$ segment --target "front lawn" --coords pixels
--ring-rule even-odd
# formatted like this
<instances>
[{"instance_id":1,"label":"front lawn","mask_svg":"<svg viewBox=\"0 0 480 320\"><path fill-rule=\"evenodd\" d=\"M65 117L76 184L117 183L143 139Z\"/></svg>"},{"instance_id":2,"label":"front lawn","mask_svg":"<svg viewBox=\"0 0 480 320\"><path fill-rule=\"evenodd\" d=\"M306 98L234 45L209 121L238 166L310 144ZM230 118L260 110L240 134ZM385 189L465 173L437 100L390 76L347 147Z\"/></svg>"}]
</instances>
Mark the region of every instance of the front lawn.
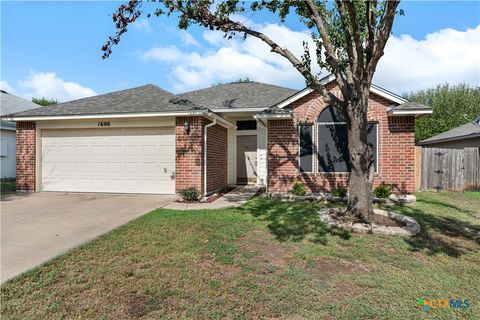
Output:
<instances>
[{"instance_id":1,"label":"front lawn","mask_svg":"<svg viewBox=\"0 0 480 320\"><path fill-rule=\"evenodd\" d=\"M167 210L156 210L50 262L2 286L2 319L83 318L95 319L224 318L248 319L253 318L386 319L449 318L480 319L480 192L470 193L419 193L416 205L394 209L412 216L421 223L423 230L420 236L411 239L389 236L357 235L328 230L316 217L316 204L305 202L287 203L256 198L237 209L186 212ZM418 298L431 299L469 299L470 307L464 310L442 309L427 312L417 309Z\"/></svg>"}]
</instances>

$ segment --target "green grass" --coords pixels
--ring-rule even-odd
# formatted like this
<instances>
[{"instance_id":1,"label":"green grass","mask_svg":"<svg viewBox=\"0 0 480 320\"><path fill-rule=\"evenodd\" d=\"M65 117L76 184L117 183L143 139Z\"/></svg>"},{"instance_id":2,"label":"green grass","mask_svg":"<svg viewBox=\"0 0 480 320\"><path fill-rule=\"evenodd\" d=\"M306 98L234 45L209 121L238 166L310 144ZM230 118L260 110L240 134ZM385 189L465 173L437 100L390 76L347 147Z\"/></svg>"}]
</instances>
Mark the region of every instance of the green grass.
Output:
<instances>
[{"instance_id":1,"label":"green grass","mask_svg":"<svg viewBox=\"0 0 480 320\"><path fill-rule=\"evenodd\" d=\"M363 235L334 232L320 222L316 214L319 205L306 202L277 202L257 198L236 209L184 212L168 210L156 210L85 245L55 259L7 283L2 286L2 319L88 318L93 319L173 319L184 318L207 319L293 318L346 319L480 319L480 193L465 193L419 193L417 204L393 209L414 217L421 223L423 230L420 236L410 239L392 236ZM441 309L427 313L416 309L417 299L470 299L471 307L465 310Z\"/></svg>"},{"instance_id":2,"label":"green grass","mask_svg":"<svg viewBox=\"0 0 480 320\"><path fill-rule=\"evenodd\" d=\"M5 195L10 194L16 192L16 183L14 179L6 179L0 181L0 193L1 195Z\"/></svg>"}]
</instances>

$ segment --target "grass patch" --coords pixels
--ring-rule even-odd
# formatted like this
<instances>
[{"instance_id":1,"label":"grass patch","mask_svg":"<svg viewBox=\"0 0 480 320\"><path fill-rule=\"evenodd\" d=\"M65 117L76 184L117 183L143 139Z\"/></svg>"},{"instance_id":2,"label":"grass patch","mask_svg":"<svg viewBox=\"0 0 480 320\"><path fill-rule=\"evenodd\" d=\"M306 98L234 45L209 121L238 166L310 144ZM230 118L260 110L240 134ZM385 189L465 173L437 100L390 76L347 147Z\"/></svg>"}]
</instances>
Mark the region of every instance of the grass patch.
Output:
<instances>
[{"instance_id":1,"label":"grass patch","mask_svg":"<svg viewBox=\"0 0 480 320\"><path fill-rule=\"evenodd\" d=\"M419 193L417 204L393 209L418 219L423 229L420 236L410 239L392 236L363 235L334 232L320 222L316 213L319 205L308 202L279 202L257 198L236 209L189 211L155 210L138 219L45 264L2 285L2 319L85 318L106 319L128 318L159 319L195 318L202 319L234 318L239 319L262 318L391 319L409 319L426 317L434 319L457 318L480 319L478 303L480 295L480 248L478 236L480 232L480 193L446 193ZM415 308L418 298L433 299L469 299L472 307L464 310L440 309L427 314Z\"/></svg>"},{"instance_id":2,"label":"grass patch","mask_svg":"<svg viewBox=\"0 0 480 320\"><path fill-rule=\"evenodd\" d=\"M17 192L16 191L16 184L15 179L4 179L0 181L0 195L5 195L9 194Z\"/></svg>"}]
</instances>

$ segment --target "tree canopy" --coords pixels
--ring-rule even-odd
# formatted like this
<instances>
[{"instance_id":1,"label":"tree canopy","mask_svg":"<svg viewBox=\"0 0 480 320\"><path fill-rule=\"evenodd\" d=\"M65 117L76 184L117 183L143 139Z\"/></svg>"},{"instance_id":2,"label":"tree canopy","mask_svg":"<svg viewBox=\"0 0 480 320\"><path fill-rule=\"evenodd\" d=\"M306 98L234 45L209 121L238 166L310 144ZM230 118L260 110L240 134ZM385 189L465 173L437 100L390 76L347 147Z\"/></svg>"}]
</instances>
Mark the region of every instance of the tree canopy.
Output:
<instances>
[{"instance_id":1,"label":"tree canopy","mask_svg":"<svg viewBox=\"0 0 480 320\"><path fill-rule=\"evenodd\" d=\"M443 84L432 88L416 92L412 92L405 95L409 100L430 106L433 110L432 114L418 118L415 125L416 131L416 141L418 142L466 123L466 119L473 120L480 115L480 87L473 87L466 84L453 85Z\"/></svg>"},{"instance_id":2,"label":"tree canopy","mask_svg":"<svg viewBox=\"0 0 480 320\"><path fill-rule=\"evenodd\" d=\"M38 104L42 106L46 106L56 104L59 102L57 100L52 98L50 99L44 98L46 97L39 98L33 97L31 101L34 103Z\"/></svg>"}]
</instances>

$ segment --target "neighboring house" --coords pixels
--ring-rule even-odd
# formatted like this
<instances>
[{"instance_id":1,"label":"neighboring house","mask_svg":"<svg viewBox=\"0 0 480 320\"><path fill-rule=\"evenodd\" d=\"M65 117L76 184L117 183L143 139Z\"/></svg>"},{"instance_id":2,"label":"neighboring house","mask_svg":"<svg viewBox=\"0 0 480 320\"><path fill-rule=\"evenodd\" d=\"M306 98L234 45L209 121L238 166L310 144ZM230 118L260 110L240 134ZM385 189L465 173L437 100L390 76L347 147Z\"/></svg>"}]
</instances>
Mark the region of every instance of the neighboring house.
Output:
<instances>
[{"instance_id":1,"label":"neighboring house","mask_svg":"<svg viewBox=\"0 0 480 320\"><path fill-rule=\"evenodd\" d=\"M17 124L17 137L20 141L18 151L17 190L32 191L108 192L173 194L193 186L203 193L211 193L230 184L253 183L266 186L269 192L289 192L295 179L303 181L311 191L327 191L341 183L346 183L349 169L345 130L346 126L341 117L324 104L318 94L309 89L299 91L255 82L242 83L238 82L175 95L153 85L149 85L59 104L19 113L11 117ZM377 146L375 184L382 182L394 184L397 192L409 193L414 191L414 120L416 116L432 112L430 108L410 103L406 100L377 86L372 86L369 109L369 140ZM339 94L332 77L323 80L330 90Z\"/></svg>"},{"instance_id":2,"label":"neighboring house","mask_svg":"<svg viewBox=\"0 0 480 320\"><path fill-rule=\"evenodd\" d=\"M480 115L475 120L437 135L424 140L418 143L420 145L424 147L439 148L462 149L468 147L480 147Z\"/></svg>"},{"instance_id":3,"label":"neighboring house","mask_svg":"<svg viewBox=\"0 0 480 320\"><path fill-rule=\"evenodd\" d=\"M16 141L15 136L16 130L16 126L15 122L1 120L0 127L1 134L0 135L0 143L1 149L0 158L1 178L15 178L16 166ZM0 104L1 116L19 112L40 107L36 104L1 90L1 97Z\"/></svg>"}]
</instances>

